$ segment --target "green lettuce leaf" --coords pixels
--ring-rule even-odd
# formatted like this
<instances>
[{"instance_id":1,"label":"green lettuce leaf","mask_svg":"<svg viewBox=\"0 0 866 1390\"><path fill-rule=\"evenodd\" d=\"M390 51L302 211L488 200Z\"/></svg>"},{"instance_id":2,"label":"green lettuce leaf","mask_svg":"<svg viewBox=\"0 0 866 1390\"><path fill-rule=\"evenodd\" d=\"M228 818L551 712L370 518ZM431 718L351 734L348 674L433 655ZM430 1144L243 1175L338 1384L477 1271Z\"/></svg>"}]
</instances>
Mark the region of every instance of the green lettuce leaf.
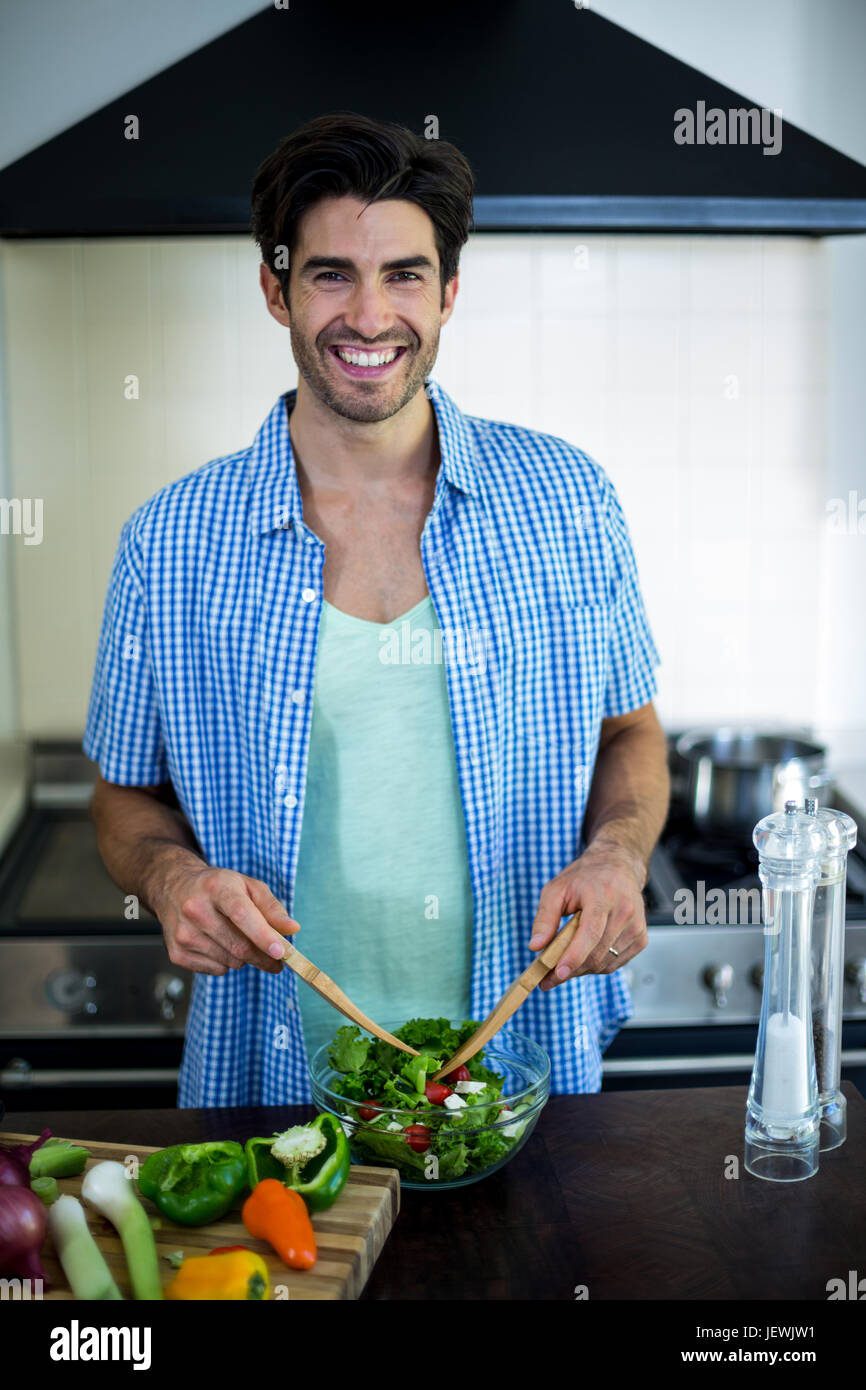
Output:
<instances>
[{"instance_id":1,"label":"green lettuce leaf","mask_svg":"<svg viewBox=\"0 0 866 1390\"><path fill-rule=\"evenodd\" d=\"M328 1050L328 1059L334 1069L343 1073L351 1073L360 1072L366 1063L372 1040L365 1035L354 1025L346 1025L339 1028Z\"/></svg>"}]
</instances>

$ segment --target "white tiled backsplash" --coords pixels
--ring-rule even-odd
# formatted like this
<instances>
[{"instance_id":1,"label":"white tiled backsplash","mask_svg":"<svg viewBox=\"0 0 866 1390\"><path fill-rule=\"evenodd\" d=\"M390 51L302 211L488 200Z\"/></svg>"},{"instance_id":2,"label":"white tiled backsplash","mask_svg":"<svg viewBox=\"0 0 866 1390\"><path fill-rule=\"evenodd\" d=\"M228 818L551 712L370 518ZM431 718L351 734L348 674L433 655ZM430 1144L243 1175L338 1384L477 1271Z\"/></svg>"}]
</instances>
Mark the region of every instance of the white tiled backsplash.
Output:
<instances>
[{"instance_id":1,"label":"white tiled backsplash","mask_svg":"<svg viewBox=\"0 0 866 1390\"><path fill-rule=\"evenodd\" d=\"M820 653L844 649L821 625L854 623L859 595L837 607L827 576L842 572L862 586L864 537L829 535L827 528L827 252L824 242L803 238L522 235L477 235L463 252L455 313L443 330L434 376L467 413L517 422L562 436L589 452L611 474L630 524L652 627L663 659L657 708L668 727L751 718L776 726L822 722L849 757L866 721L849 700L841 726L826 695L835 673L819 670ZM2 251L6 312L9 469L14 494L45 498L44 544L15 550L20 706L25 732L32 736L79 735L83 723L105 589L119 529L131 510L165 482L248 443L277 396L297 381L287 333L268 316L258 285L256 248L244 237L4 243ZM836 679L866 686L862 637ZM140 400L124 399L124 381L132 373L140 380Z\"/></svg>"}]
</instances>

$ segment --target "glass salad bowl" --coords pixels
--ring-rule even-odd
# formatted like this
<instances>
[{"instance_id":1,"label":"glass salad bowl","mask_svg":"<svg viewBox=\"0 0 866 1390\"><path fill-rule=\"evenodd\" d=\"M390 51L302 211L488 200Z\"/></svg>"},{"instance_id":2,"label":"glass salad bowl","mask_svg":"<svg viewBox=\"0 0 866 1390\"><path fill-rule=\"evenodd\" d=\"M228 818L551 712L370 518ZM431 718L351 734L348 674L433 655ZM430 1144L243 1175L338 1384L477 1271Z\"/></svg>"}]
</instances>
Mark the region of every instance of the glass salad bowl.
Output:
<instances>
[{"instance_id":1,"label":"glass salad bowl","mask_svg":"<svg viewBox=\"0 0 866 1390\"><path fill-rule=\"evenodd\" d=\"M315 1051L310 1064L311 1087L315 1106L339 1117L349 1137L353 1163L398 1168L402 1187L449 1189L478 1181L504 1166L527 1141L549 1096L550 1061L536 1041L508 1027L501 1029L467 1065L470 1077L447 1083L452 1097L435 1104L421 1097L426 1075L408 1079L403 1069L415 1059L349 1023L338 1031L337 1038ZM443 1058L441 1028L452 1028L462 1042L474 1031L475 1023L451 1023L434 1019L431 1042L422 1041L424 1019L405 1025L416 1030L407 1040L421 1052ZM341 1071L328 1056L342 1037ZM404 1024L386 1022L381 1026L398 1035ZM456 1051L456 1045L443 1052L446 1059Z\"/></svg>"}]
</instances>

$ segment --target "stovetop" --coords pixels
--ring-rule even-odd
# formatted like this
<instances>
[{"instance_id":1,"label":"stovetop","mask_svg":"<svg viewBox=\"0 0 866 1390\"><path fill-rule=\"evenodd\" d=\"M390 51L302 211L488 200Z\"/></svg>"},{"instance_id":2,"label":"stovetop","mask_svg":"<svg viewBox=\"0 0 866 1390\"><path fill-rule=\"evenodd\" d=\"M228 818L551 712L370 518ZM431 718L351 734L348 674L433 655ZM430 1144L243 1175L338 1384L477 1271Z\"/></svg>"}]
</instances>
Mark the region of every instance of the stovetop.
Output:
<instances>
[{"instance_id":1,"label":"stovetop","mask_svg":"<svg viewBox=\"0 0 866 1390\"><path fill-rule=\"evenodd\" d=\"M666 825L652 858L645 893L648 925L756 925L760 923L760 883L758 875L758 854L749 836L707 838L695 826L687 810L685 764L675 755L672 739L670 758L671 784L671 806ZM866 921L866 814L837 791L832 800L833 808L850 814L858 826L858 842L847 858L846 922Z\"/></svg>"},{"instance_id":2,"label":"stovetop","mask_svg":"<svg viewBox=\"0 0 866 1390\"><path fill-rule=\"evenodd\" d=\"M50 936L84 932L89 934L162 935L157 920L113 883L99 855L93 822L85 809L35 807L30 810L0 864L0 933Z\"/></svg>"}]
</instances>

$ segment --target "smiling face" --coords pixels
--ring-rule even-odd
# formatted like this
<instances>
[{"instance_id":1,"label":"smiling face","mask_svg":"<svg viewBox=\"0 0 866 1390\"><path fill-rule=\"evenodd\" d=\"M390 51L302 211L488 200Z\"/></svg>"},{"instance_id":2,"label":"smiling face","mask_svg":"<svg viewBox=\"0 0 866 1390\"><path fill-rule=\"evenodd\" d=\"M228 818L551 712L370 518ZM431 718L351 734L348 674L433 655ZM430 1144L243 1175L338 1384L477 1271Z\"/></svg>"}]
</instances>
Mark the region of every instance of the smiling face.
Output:
<instances>
[{"instance_id":1,"label":"smiling face","mask_svg":"<svg viewBox=\"0 0 866 1390\"><path fill-rule=\"evenodd\" d=\"M272 314L289 326L293 353L300 375L318 399L340 416L362 422L377 422L395 415L421 390L437 356L440 329L450 315L457 288L457 276L446 286L443 303L439 260L431 218L418 205L397 198L366 205L349 196L320 199L301 219L290 271L288 315L276 292L277 278L263 266L262 279Z\"/></svg>"}]
</instances>

